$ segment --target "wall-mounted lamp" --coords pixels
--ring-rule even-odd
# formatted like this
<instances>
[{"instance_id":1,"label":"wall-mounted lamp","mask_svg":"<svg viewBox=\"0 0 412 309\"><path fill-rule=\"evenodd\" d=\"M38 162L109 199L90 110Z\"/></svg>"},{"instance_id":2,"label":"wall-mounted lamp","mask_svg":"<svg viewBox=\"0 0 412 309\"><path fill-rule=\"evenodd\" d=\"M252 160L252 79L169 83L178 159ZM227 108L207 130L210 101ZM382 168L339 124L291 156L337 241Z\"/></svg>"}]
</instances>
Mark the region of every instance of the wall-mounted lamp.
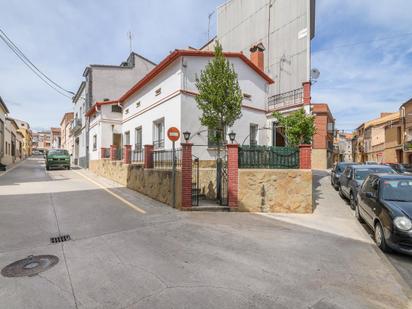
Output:
<instances>
[{"instance_id":1,"label":"wall-mounted lamp","mask_svg":"<svg viewBox=\"0 0 412 309\"><path fill-rule=\"evenodd\" d=\"M186 143L189 141L191 134L192 133L188 131L184 131L186 132L183 132L184 140L185 138Z\"/></svg>"},{"instance_id":2,"label":"wall-mounted lamp","mask_svg":"<svg viewBox=\"0 0 412 309\"><path fill-rule=\"evenodd\" d=\"M233 144L233 141L234 143L236 136L236 132L235 134L232 130L229 134L229 138L232 144Z\"/></svg>"}]
</instances>

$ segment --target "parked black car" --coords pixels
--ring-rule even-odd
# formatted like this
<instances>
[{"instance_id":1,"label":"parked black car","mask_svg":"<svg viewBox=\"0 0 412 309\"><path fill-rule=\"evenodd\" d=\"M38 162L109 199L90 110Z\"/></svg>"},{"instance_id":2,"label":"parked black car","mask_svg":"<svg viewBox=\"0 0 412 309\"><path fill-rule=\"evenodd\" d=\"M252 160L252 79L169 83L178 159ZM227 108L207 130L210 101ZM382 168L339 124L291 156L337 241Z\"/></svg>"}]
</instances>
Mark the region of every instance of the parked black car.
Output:
<instances>
[{"instance_id":1,"label":"parked black car","mask_svg":"<svg viewBox=\"0 0 412 309\"><path fill-rule=\"evenodd\" d=\"M358 164L357 163L349 162L338 162L333 168L331 172L331 185L336 189L334 190L339 190L339 179L341 175L347 166L354 165Z\"/></svg>"},{"instance_id":2,"label":"parked black car","mask_svg":"<svg viewBox=\"0 0 412 309\"><path fill-rule=\"evenodd\" d=\"M342 198L346 198L350 200L350 205L353 210L355 210L355 207L358 189L362 184L369 174L374 173L382 173L397 174L394 170L388 166L384 165L351 165L346 167L339 180L339 193Z\"/></svg>"},{"instance_id":3,"label":"parked black car","mask_svg":"<svg viewBox=\"0 0 412 309\"><path fill-rule=\"evenodd\" d=\"M376 243L383 251L390 251L391 249L412 255L412 176L396 175L387 175L371 174L367 178L360 189L358 195L358 201L355 212L356 216L360 222L366 222L373 230Z\"/></svg>"},{"instance_id":4,"label":"parked black car","mask_svg":"<svg viewBox=\"0 0 412 309\"><path fill-rule=\"evenodd\" d=\"M389 166L397 172L397 173L402 174L412 174L411 171L411 169L407 166L403 164L397 163L388 163L390 164L386 164Z\"/></svg>"}]
</instances>

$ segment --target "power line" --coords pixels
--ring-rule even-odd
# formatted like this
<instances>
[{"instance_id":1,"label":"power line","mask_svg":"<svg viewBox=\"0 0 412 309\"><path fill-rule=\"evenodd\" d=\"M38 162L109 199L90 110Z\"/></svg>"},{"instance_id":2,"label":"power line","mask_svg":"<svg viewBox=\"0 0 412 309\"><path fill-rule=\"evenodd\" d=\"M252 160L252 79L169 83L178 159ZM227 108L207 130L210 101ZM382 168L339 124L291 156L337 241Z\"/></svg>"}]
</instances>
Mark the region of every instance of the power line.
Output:
<instances>
[{"instance_id":1,"label":"power line","mask_svg":"<svg viewBox=\"0 0 412 309\"><path fill-rule=\"evenodd\" d=\"M65 89L55 82L44 73L35 65L25 55L13 42L5 33L1 28L0 31L0 38L23 63L37 76L46 84L54 90L60 94L70 99L73 98L65 93L72 94L74 93Z\"/></svg>"},{"instance_id":2,"label":"power line","mask_svg":"<svg viewBox=\"0 0 412 309\"><path fill-rule=\"evenodd\" d=\"M407 32L409 33L405 33L389 37L374 39L375 40L362 41L348 44L344 44L339 46L329 47L331 48L318 49L314 51L315 53L325 51L332 50L340 48L350 47L358 45L365 44L374 43L374 42L390 40L399 38L400 37L408 36L412 35L412 32Z\"/></svg>"}]
</instances>

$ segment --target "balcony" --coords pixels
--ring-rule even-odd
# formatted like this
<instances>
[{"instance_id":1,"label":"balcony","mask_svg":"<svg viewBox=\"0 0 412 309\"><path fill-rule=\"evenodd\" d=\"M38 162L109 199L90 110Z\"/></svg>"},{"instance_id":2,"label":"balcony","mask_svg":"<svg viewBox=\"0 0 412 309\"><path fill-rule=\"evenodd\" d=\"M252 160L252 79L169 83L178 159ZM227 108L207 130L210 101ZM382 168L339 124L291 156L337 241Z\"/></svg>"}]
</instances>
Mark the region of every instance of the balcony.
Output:
<instances>
[{"instance_id":1,"label":"balcony","mask_svg":"<svg viewBox=\"0 0 412 309\"><path fill-rule=\"evenodd\" d=\"M81 131L82 126L82 122L81 119L77 118L73 120L72 126L72 130L73 134L75 134L80 131Z\"/></svg>"},{"instance_id":2,"label":"balcony","mask_svg":"<svg viewBox=\"0 0 412 309\"><path fill-rule=\"evenodd\" d=\"M406 141L403 146L404 146L403 149L404 147L404 151L409 152L411 152L412 150L412 140L408 140L410 141Z\"/></svg>"},{"instance_id":3,"label":"balcony","mask_svg":"<svg viewBox=\"0 0 412 309\"><path fill-rule=\"evenodd\" d=\"M290 107L301 105L303 104L303 88L299 88L288 92L275 95L269 98L268 99L268 110L270 111L274 111L284 109Z\"/></svg>"}]
</instances>

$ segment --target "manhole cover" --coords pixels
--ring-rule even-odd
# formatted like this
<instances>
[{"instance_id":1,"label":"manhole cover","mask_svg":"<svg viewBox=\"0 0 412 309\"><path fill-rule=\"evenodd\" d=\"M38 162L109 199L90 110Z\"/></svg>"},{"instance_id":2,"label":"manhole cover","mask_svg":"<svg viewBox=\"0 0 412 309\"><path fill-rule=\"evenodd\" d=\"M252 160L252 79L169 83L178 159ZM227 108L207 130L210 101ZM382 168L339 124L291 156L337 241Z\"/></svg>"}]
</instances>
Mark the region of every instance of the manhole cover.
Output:
<instances>
[{"instance_id":1,"label":"manhole cover","mask_svg":"<svg viewBox=\"0 0 412 309\"><path fill-rule=\"evenodd\" d=\"M29 256L26 258L12 263L2 269L1 274L5 277L16 277L33 276L46 270L52 267L58 263L59 259L57 256L49 255L40 255L38 256Z\"/></svg>"}]
</instances>

